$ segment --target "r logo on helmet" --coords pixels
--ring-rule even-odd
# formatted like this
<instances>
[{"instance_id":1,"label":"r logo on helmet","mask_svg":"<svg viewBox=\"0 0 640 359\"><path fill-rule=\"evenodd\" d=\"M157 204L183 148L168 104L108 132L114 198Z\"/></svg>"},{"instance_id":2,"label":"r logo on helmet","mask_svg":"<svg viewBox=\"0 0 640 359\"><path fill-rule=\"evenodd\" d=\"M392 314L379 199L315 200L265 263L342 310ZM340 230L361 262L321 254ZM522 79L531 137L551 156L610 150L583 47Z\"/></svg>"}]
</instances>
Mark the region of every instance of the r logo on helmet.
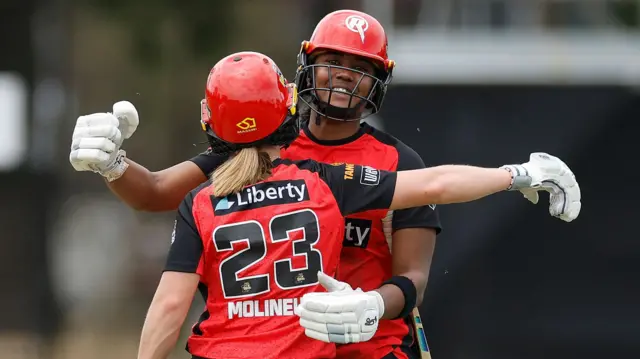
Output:
<instances>
[{"instance_id":1,"label":"r logo on helmet","mask_svg":"<svg viewBox=\"0 0 640 359\"><path fill-rule=\"evenodd\" d=\"M368 23L363 17L356 15L351 15L345 19L345 25L350 31L358 33L360 36L362 43L364 43L365 37L365 32L368 28Z\"/></svg>"},{"instance_id":2,"label":"r logo on helmet","mask_svg":"<svg viewBox=\"0 0 640 359\"><path fill-rule=\"evenodd\" d=\"M236 125L240 130L236 132L238 133L242 133L251 132L257 130L257 127L256 122L254 118L245 118L245 119L237 123Z\"/></svg>"}]
</instances>

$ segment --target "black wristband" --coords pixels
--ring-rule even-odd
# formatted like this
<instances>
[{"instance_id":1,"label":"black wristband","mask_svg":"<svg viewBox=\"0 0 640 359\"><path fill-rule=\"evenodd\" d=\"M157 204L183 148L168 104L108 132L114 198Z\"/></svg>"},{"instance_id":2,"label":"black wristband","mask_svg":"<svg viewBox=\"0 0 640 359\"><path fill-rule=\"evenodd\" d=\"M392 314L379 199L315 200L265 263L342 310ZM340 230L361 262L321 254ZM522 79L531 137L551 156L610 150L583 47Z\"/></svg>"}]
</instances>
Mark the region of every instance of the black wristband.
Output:
<instances>
[{"instance_id":1,"label":"black wristband","mask_svg":"<svg viewBox=\"0 0 640 359\"><path fill-rule=\"evenodd\" d=\"M388 284L394 285L398 287L402 292L404 296L405 303L403 308L399 314L393 319L397 319L406 317L411 314L413 310L416 305L417 299L417 290L412 280L404 276L393 276L392 278L384 282L383 285Z\"/></svg>"}]
</instances>

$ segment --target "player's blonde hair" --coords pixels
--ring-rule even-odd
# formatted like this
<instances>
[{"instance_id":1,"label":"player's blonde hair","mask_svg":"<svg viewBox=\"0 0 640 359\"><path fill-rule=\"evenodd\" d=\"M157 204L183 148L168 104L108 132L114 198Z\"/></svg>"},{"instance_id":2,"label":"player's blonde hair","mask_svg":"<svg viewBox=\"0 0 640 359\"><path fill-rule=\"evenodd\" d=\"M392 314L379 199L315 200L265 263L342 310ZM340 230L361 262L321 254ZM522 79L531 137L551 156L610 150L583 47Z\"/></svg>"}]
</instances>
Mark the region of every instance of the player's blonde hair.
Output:
<instances>
[{"instance_id":1,"label":"player's blonde hair","mask_svg":"<svg viewBox=\"0 0 640 359\"><path fill-rule=\"evenodd\" d=\"M235 193L240 192L245 186L254 184L267 178L271 175L271 170L273 166L269 154L260 151L255 147L245 148L241 150L226 161L214 171L211 177L213 188L213 194L217 197L223 197Z\"/></svg>"}]
</instances>

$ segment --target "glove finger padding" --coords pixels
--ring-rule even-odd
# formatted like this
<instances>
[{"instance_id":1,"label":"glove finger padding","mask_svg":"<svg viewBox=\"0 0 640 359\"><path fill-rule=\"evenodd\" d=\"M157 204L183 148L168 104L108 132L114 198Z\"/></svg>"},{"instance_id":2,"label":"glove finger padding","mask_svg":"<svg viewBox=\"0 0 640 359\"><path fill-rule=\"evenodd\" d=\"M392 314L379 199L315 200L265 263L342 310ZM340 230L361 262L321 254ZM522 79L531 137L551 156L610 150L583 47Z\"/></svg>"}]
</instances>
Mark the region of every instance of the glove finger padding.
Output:
<instances>
[{"instance_id":1,"label":"glove finger padding","mask_svg":"<svg viewBox=\"0 0 640 359\"><path fill-rule=\"evenodd\" d=\"M564 209L566 202L567 196L564 189L559 186L556 182L550 180L542 181L541 188L549 193L549 213L553 216L558 216L564 213Z\"/></svg>"},{"instance_id":2,"label":"glove finger padding","mask_svg":"<svg viewBox=\"0 0 640 359\"><path fill-rule=\"evenodd\" d=\"M105 152L97 149L79 149L70 152L70 161L74 164L78 161L82 161L88 164L103 163L107 161L111 158L111 154Z\"/></svg>"},{"instance_id":3,"label":"glove finger padding","mask_svg":"<svg viewBox=\"0 0 640 359\"><path fill-rule=\"evenodd\" d=\"M118 129L118 120L112 114L106 113L96 113L88 115L81 116L77 119L72 138L75 139L85 137L105 137L113 140L120 136L120 132Z\"/></svg>"},{"instance_id":4,"label":"glove finger padding","mask_svg":"<svg viewBox=\"0 0 640 359\"><path fill-rule=\"evenodd\" d=\"M337 324L333 324L329 323L325 325L329 334L342 334L359 333L361 332L360 327L358 324L353 323Z\"/></svg>"},{"instance_id":5,"label":"glove finger padding","mask_svg":"<svg viewBox=\"0 0 640 359\"><path fill-rule=\"evenodd\" d=\"M127 101L120 101L113 104L113 115L118 119L118 125L117 125L122 133L123 138L126 139L130 138L136 130L139 124L139 116L137 111L134 105Z\"/></svg>"},{"instance_id":6,"label":"glove finger padding","mask_svg":"<svg viewBox=\"0 0 640 359\"><path fill-rule=\"evenodd\" d=\"M519 191L524 195L525 198L534 204L537 204L539 200L539 196L538 191L537 189L523 189Z\"/></svg>"},{"instance_id":7,"label":"glove finger padding","mask_svg":"<svg viewBox=\"0 0 640 359\"><path fill-rule=\"evenodd\" d=\"M579 202L573 202L569 203L569 209L559 216L557 217L567 222L570 222L577 218L580 212L581 208L581 202L577 201Z\"/></svg>"},{"instance_id":8,"label":"glove finger padding","mask_svg":"<svg viewBox=\"0 0 640 359\"><path fill-rule=\"evenodd\" d=\"M361 329L359 325L354 323L339 324L329 323L322 323L311 321L301 318L300 321L300 325L306 329L309 329L319 333L328 334L345 334L360 333Z\"/></svg>"},{"instance_id":9,"label":"glove finger padding","mask_svg":"<svg viewBox=\"0 0 640 359\"><path fill-rule=\"evenodd\" d=\"M564 168L568 168L564 162L559 159L559 158L549 154L541 152L530 153L530 161L526 164L530 164L544 168L547 174L559 175L563 172Z\"/></svg>"},{"instance_id":10,"label":"glove finger padding","mask_svg":"<svg viewBox=\"0 0 640 359\"><path fill-rule=\"evenodd\" d=\"M574 186L568 187L563 191L558 193L553 192L550 196L550 206L549 211L552 216L559 218L567 222L570 222L578 217L581 209L581 193L577 182Z\"/></svg>"},{"instance_id":11,"label":"glove finger padding","mask_svg":"<svg viewBox=\"0 0 640 359\"><path fill-rule=\"evenodd\" d=\"M313 312L322 313L338 313L355 312L361 311L366 304L366 300L362 300L352 299L344 301L339 298L329 297L330 296L306 298L303 297L301 301L301 306L305 309Z\"/></svg>"},{"instance_id":12,"label":"glove finger padding","mask_svg":"<svg viewBox=\"0 0 640 359\"><path fill-rule=\"evenodd\" d=\"M83 138L79 138L73 139L71 148L72 150L83 149L95 149L100 150L106 153L113 153L116 149L116 144L112 141L107 138L101 137L85 137Z\"/></svg>"},{"instance_id":13,"label":"glove finger padding","mask_svg":"<svg viewBox=\"0 0 640 359\"><path fill-rule=\"evenodd\" d=\"M111 140L115 143L121 143L121 134L117 127L109 125L95 125L97 126L85 127L76 127L73 132L72 139L87 138L107 138Z\"/></svg>"},{"instance_id":14,"label":"glove finger padding","mask_svg":"<svg viewBox=\"0 0 640 359\"><path fill-rule=\"evenodd\" d=\"M76 123L76 128L88 127L103 126L107 126L117 128L119 124L118 120L113 114L104 112L100 112L87 115L79 116Z\"/></svg>"},{"instance_id":15,"label":"glove finger padding","mask_svg":"<svg viewBox=\"0 0 640 359\"><path fill-rule=\"evenodd\" d=\"M75 151L71 151L69 156L69 160L73 168L77 171L93 171L93 169L90 165L90 164L85 161L82 161L78 159L79 153L81 151L85 151L83 150L73 150Z\"/></svg>"},{"instance_id":16,"label":"glove finger padding","mask_svg":"<svg viewBox=\"0 0 640 359\"><path fill-rule=\"evenodd\" d=\"M89 115L79 116L73 131L71 149L69 156L69 160L75 170L80 171L89 171L98 173L111 182L121 177L128 167L128 163L124 160L126 153L120 149L123 139L122 134L118 127L120 124L119 120L111 113L95 113Z\"/></svg>"},{"instance_id":17,"label":"glove finger padding","mask_svg":"<svg viewBox=\"0 0 640 359\"><path fill-rule=\"evenodd\" d=\"M324 333L312 330L313 329L305 329L305 335L310 338L328 343L331 343L328 333Z\"/></svg>"},{"instance_id":18,"label":"glove finger padding","mask_svg":"<svg viewBox=\"0 0 640 359\"><path fill-rule=\"evenodd\" d=\"M357 318L356 313L352 312L336 313L328 313L311 310L301 306L296 309L296 314L301 318L312 322L323 323L343 324L344 323L357 323L358 319Z\"/></svg>"},{"instance_id":19,"label":"glove finger padding","mask_svg":"<svg viewBox=\"0 0 640 359\"><path fill-rule=\"evenodd\" d=\"M326 323L317 322L309 320L301 317L299 322L302 327L319 333L328 334L329 332Z\"/></svg>"},{"instance_id":20,"label":"glove finger padding","mask_svg":"<svg viewBox=\"0 0 640 359\"><path fill-rule=\"evenodd\" d=\"M349 291L353 290L351 286L344 282L339 281L331 277L320 271L317 273L319 282L328 292L345 291Z\"/></svg>"},{"instance_id":21,"label":"glove finger padding","mask_svg":"<svg viewBox=\"0 0 640 359\"><path fill-rule=\"evenodd\" d=\"M544 191L549 192L549 213L553 216L569 222L577 218L581 208L581 195L579 186L574 175L571 170L563 161L556 157L545 153L538 152L536 153L531 153L529 162L519 165L508 165L501 167L510 171L512 175L512 183L509 190L518 190L531 202L535 204L539 201L539 191Z\"/></svg>"}]
</instances>

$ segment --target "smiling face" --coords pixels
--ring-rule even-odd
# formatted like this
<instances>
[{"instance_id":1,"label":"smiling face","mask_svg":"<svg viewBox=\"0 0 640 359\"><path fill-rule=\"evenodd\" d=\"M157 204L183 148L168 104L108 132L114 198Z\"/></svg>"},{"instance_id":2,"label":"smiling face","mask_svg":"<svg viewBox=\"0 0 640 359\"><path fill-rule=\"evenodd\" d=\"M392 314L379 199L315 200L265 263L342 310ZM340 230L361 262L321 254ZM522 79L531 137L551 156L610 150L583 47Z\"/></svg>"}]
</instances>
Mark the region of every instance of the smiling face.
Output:
<instances>
[{"instance_id":1,"label":"smiling face","mask_svg":"<svg viewBox=\"0 0 640 359\"><path fill-rule=\"evenodd\" d=\"M363 100L357 96L368 98L375 81L373 77L375 68L372 62L360 57L349 54L334 52L323 52L315 57L314 65L322 65L315 67L315 79L316 95L319 100L336 107L345 108L349 107L353 108L361 104Z\"/></svg>"}]
</instances>

